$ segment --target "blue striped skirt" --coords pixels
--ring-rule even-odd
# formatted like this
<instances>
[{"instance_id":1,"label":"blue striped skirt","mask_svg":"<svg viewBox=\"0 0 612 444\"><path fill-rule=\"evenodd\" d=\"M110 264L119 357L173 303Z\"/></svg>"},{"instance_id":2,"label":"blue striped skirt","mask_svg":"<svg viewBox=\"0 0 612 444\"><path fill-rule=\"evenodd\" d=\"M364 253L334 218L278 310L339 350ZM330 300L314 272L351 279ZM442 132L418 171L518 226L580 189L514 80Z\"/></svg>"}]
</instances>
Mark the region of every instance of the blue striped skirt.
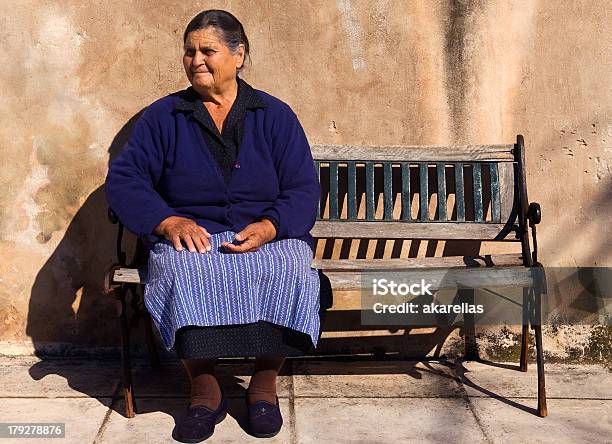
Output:
<instances>
[{"instance_id":1,"label":"blue striped skirt","mask_svg":"<svg viewBox=\"0 0 612 444\"><path fill-rule=\"evenodd\" d=\"M149 253L148 270L144 295L145 306L158 330L167 350L171 350L175 342L175 332L183 326L213 326L246 324L265 320L309 335L315 348L319 336L320 322L319 311L320 303L318 270L311 267L313 253L308 243L297 239L284 239L267 243L254 252L242 253L227 253L220 247L223 242L232 242L236 233L231 230L211 235L211 251L206 253L191 253L184 246L182 251L176 251L171 241L165 240L155 243Z\"/></svg>"}]
</instances>

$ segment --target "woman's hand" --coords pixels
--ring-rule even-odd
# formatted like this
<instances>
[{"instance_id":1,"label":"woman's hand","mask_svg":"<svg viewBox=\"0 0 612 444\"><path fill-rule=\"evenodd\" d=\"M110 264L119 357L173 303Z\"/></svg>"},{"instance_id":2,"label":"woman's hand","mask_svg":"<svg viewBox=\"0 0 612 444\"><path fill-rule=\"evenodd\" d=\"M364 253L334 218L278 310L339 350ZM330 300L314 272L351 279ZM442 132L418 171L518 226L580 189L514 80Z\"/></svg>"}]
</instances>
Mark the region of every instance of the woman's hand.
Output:
<instances>
[{"instance_id":1,"label":"woman's hand","mask_svg":"<svg viewBox=\"0 0 612 444\"><path fill-rule=\"evenodd\" d=\"M276 237L276 230L273 224L269 220L265 219L264 220L247 225L243 230L236 234L235 240L243 242L238 245L232 243L224 242L220 245L223 247L229 252L234 253L242 253L255 251L264 244L272 240Z\"/></svg>"},{"instance_id":2,"label":"woman's hand","mask_svg":"<svg viewBox=\"0 0 612 444\"><path fill-rule=\"evenodd\" d=\"M211 249L210 244L208 240L211 236L204 227L197 225L193 219L176 216L170 216L162 221L154 231L155 234L162 235L167 239L172 241L177 252L182 250L181 240L184 241L188 249L191 253L198 251L201 253L205 253Z\"/></svg>"}]
</instances>

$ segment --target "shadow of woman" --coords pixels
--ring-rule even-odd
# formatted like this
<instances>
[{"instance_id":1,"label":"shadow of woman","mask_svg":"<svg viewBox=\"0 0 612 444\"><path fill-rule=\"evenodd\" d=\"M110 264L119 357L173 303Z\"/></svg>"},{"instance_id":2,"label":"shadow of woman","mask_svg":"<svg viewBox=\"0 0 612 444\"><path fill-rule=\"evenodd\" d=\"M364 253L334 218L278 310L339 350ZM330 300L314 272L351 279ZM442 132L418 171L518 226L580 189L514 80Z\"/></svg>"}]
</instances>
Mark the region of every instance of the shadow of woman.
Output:
<instances>
[{"instance_id":1,"label":"shadow of woman","mask_svg":"<svg viewBox=\"0 0 612 444\"><path fill-rule=\"evenodd\" d=\"M61 241L37 274L31 290L26 332L31 339L35 355L41 360L29 368L30 377L37 381L53 373L65 378L69 387L99 400L105 405L110 393L113 399L118 397L120 386L120 370L118 346L120 335L115 298L105 296L102 290L105 271L116 259L116 244L117 226L109 223L104 187L100 186L91 193L71 221ZM141 114L142 110L128 121L115 136L109 148L109 165L120 152L128 139L134 124ZM80 357L94 360L96 366L88 368L81 362L74 360L74 365L64 360L58 362L57 357L66 358ZM135 245L135 236L128 235L125 246ZM133 342L142 344L140 331L136 331Z\"/></svg>"}]
</instances>

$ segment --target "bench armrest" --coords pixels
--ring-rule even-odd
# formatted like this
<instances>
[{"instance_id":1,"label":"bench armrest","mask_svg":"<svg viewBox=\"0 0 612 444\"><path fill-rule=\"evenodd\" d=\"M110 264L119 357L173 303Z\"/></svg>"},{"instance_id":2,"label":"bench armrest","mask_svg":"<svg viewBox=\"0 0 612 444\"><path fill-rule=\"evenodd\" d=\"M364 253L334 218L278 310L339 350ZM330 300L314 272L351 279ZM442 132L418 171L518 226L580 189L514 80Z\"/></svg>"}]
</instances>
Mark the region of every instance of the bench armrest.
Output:
<instances>
[{"instance_id":1,"label":"bench armrest","mask_svg":"<svg viewBox=\"0 0 612 444\"><path fill-rule=\"evenodd\" d=\"M530 221L530 225L535 224L539 224L541 221L541 208L538 202L531 202L529 205L527 215L528 220Z\"/></svg>"}]
</instances>

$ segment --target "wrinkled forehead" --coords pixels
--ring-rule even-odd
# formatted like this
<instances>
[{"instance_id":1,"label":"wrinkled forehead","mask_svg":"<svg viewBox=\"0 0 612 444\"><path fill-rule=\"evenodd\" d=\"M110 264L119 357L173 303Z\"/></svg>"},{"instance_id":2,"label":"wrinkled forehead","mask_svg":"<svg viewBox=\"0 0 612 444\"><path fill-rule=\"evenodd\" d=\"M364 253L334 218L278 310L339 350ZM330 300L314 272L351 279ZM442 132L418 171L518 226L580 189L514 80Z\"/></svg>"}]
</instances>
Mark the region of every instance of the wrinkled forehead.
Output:
<instances>
[{"instance_id":1,"label":"wrinkled forehead","mask_svg":"<svg viewBox=\"0 0 612 444\"><path fill-rule=\"evenodd\" d=\"M192 31L187 36L184 46L186 48L209 48L218 49L221 47L225 46L220 34L214 27L208 27L206 28Z\"/></svg>"}]
</instances>

